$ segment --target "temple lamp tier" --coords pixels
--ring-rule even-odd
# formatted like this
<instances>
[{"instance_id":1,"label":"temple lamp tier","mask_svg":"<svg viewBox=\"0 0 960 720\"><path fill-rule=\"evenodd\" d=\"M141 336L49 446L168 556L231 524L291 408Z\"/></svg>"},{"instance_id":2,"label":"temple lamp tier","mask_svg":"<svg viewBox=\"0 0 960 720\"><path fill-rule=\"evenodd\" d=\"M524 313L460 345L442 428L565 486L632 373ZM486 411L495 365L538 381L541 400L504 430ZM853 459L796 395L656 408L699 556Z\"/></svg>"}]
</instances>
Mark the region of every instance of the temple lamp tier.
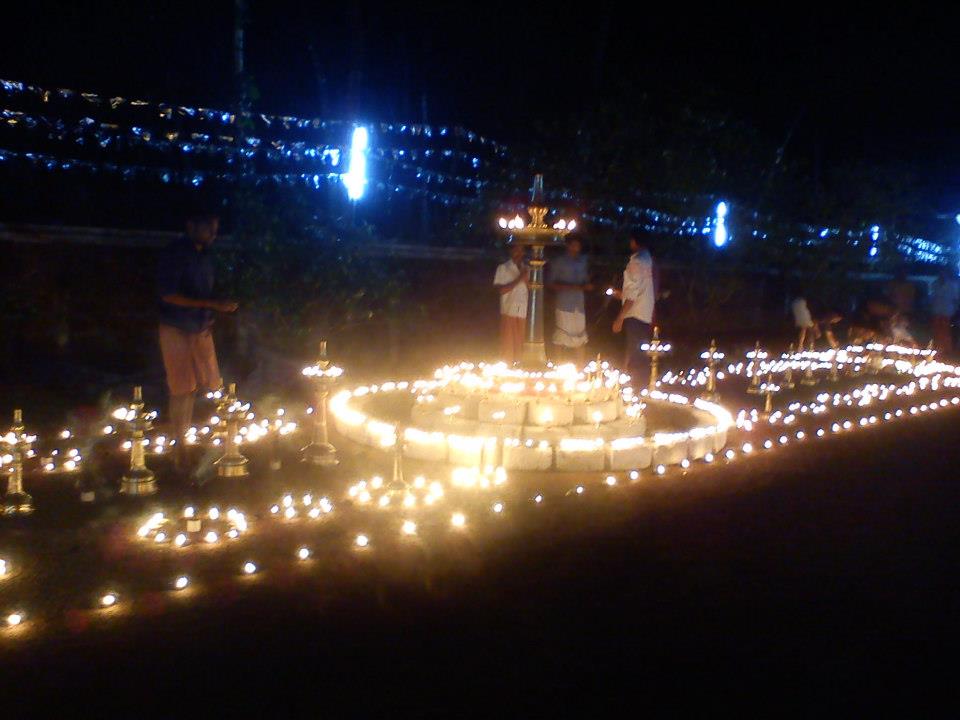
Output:
<instances>
[{"instance_id":1,"label":"temple lamp tier","mask_svg":"<svg viewBox=\"0 0 960 720\"><path fill-rule=\"evenodd\" d=\"M522 351L521 362L524 367L535 369L545 367L547 362L544 340L544 323L543 312L544 292L543 269L545 262L544 250L546 246L557 246L562 244L564 237L577 227L576 221L560 218L549 224L547 218L549 208L545 205L542 174L536 174L534 178L530 204L527 209L530 221L525 221L519 214L511 219L500 217L498 223L500 229L508 233L508 244L531 247L529 262L530 270L525 339Z\"/></svg>"},{"instance_id":2,"label":"temple lamp tier","mask_svg":"<svg viewBox=\"0 0 960 720\"><path fill-rule=\"evenodd\" d=\"M718 351L715 339L713 339L707 351L701 354L701 359L707 360L707 378L705 391L699 396L703 399L710 402L716 402L719 397L717 390L717 363L722 361L725 357L724 353Z\"/></svg>"},{"instance_id":3,"label":"temple lamp tier","mask_svg":"<svg viewBox=\"0 0 960 720\"><path fill-rule=\"evenodd\" d=\"M218 477L225 478L246 477L248 473L248 459L239 451L239 425L241 420L245 418L250 408L249 403L243 403L237 399L236 383L230 383L225 394L222 390L216 392L218 403L218 414L223 431L224 453L214 464L217 469Z\"/></svg>"},{"instance_id":4,"label":"temple lamp tier","mask_svg":"<svg viewBox=\"0 0 960 720\"><path fill-rule=\"evenodd\" d=\"M650 374L648 388L651 392L656 390L657 384L659 377L659 359L661 355L670 352L672 348L671 344L661 341L659 334L659 327L654 326L653 330L653 334L650 342L641 344L640 349L650 357Z\"/></svg>"},{"instance_id":5,"label":"temple lamp tier","mask_svg":"<svg viewBox=\"0 0 960 720\"><path fill-rule=\"evenodd\" d=\"M3 500L3 511L5 515L26 515L33 512L33 498L23 489L23 460L28 457L32 445L36 440L36 436L27 434L23 422L21 409L15 409L13 417L13 424L6 434L0 437L0 445L5 453L11 454L7 490Z\"/></svg>"},{"instance_id":6,"label":"temple lamp tier","mask_svg":"<svg viewBox=\"0 0 960 720\"><path fill-rule=\"evenodd\" d=\"M343 374L343 369L333 364L327 355L327 341L323 339L320 343L320 354L316 363L303 369L303 375L311 380L316 395L313 429L310 443L301 449L301 458L303 462L321 467L331 467L338 464L337 449L329 442L328 429L328 401L331 388Z\"/></svg>"},{"instance_id":7,"label":"temple lamp tier","mask_svg":"<svg viewBox=\"0 0 960 720\"><path fill-rule=\"evenodd\" d=\"M750 371L752 375L750 384L748 385L747 392L751 394L761 394L761 377L763 370L763 363L768 357L768 353L761 349L760 341L758 340L755 345L754 350L746 354L747 358L751 361L751 366Z\"/></svg>"},{"instance_id":8,"label":"temple lamp tier","mask_svg":"<svg viewBox=\"0 0 960 720\"><path fill-rule=\"evenodd\" d=\"M764 407L761 416L764 420L769 420L772 414L773 396L781 391L781 387L773 381L773 373L768 373L766 382L761 384L761 391L765 399Z\"/></svg>"}]
</instances>

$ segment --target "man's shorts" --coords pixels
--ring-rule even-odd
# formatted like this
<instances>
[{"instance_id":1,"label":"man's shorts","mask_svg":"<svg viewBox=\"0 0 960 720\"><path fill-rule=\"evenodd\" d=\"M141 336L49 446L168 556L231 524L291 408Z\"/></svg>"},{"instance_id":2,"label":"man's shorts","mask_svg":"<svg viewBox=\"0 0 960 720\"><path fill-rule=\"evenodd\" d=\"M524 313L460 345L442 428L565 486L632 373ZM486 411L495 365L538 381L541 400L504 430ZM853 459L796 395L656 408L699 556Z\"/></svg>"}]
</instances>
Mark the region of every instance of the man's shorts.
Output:
<instances>
[{"instance_id":1,"label":"man's shorts","mask_svg":"<svg viewBox=\"0 0 960 720\"><path fill-rule=\"evenodd\" d=\"M209 329L194 334L166 325L159 325L159 338L169 391L172 396L189 394L201 387L208 390L214 390L220 387L222 383L212 335Z\"/></svg>"}]
</instances>

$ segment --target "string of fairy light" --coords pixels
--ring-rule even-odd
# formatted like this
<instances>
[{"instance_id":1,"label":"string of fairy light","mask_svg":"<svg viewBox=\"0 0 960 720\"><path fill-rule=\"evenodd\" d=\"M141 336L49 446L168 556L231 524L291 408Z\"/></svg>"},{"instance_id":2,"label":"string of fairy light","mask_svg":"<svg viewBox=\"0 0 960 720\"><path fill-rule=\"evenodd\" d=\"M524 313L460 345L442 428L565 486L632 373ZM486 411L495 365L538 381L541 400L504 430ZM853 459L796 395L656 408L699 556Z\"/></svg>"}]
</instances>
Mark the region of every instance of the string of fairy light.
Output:
<instances>
[{"instance_id":1,"label":"string of fairy light","mask_svg":"<svg viewBox=\"0 0 960 720\"><path fill-rule=\"evenodd\" d=\"M795 444L817 441L960 407L960 368L936 360L934 351L875 345L824 351L787 354L774 358L755 349L745 361L726 364L723 371L707 368L706 373L725 373L723 379L777 375L777 389L782 392L783 375L813 367L819 374L834 369L841 360L847 378L870 374L861 384L831 391L820 388L812 398L796 399L771 412L745 407L731 414L734 437L722 450L706 452L697 460L685 455L676 463L654 463L648 468L579 475L572 481L543 476L544 487L511 494L510 474L501 467L456 467L437 478L436 471L419 474L399 487L380 474L349 482L340 497L309 490L285 492L251 515L235 505L184 506L176 510L152 512L138 524L132 541L162 553L216 552L235 543L243 544L245 557L236 568L237 578L261 575L275 560L258 558L255 525L277 524L293 533L289 561L298 564L314 560L314 548L299 529L337 523L350 527L344 548L359 553L375 552L384 524L374 520L377 515L389 519L388 526L401 538L420 538L423 523L455 533L467 532L482 517L503 518L513 504L545 505L553 498L583 498L601 490L609 492L653 478L682 477L697 469L742 462ZM86 604L106 613L135 599L116 587L104 587ZM295 432L299 426L279 412L265 424L251 411L250 424L264 432ZM12 605L0 615L9 633L21 632L33 617L24 607ZM659 381L666 387L684 383L703 387L701 367L679 373L667 372ZM198 592L194 578L185 570L172 573L165 583L170 593ZM20 574L22 562L0 557L0 582L5 583ZM193 434L206 439L220 419L212 416L210 425L199 426ZM56 439L61 442L81 440L72 430L61 430ZM650 399L655 396L681 397L656 390L642 390L638 397ZM119 407L112 416L118 425L128 421L128 409ZM110 424L101 429L109 437L121 431ZM169 447L155 436L149 440L152 448ZM726 358L714 350L713 364ZM15 440L8 435L1 436L5 444Z\"/></svg>"}]
</instances>

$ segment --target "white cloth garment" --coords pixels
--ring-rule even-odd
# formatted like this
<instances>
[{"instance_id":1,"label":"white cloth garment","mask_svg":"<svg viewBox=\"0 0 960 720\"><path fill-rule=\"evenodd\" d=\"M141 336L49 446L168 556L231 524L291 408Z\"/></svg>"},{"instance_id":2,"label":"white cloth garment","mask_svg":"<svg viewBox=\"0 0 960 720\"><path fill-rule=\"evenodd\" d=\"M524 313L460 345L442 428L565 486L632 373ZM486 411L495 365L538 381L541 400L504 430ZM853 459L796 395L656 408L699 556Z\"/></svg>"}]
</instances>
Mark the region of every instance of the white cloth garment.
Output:
<instances>
[{"instance_id":1,"label":"white cloth garment","mask_svg":"<svg viewBox=\"0 0 960 720\"><path fill-rule=\"evenodd\" d=\"M528 291L526 283L519 283L508 292L500 295L500 314L515 317L526 318L527 313ZM520 276L521 271L511 258L497 267L493 284L497 287L511 283Z\"/></svg>"},{"instance_id":2,"label":"white cloth garment","mask_svg":"<svg viewBox=\"0 0 960 720\"><path fill-rule=\"evenodd\" d=\"M554 344L565 347L574 348L584 346L587 342L586 324L585 313L576 311L572 312L557 309L555 313L556 326L553 337Z\"/></svg>"},{"instance_id":3,"label":"white cloth garment","mask_svg":"<svg viewBox=\"0 0 960 720\"><path fill-rule=\"evenodd\" d=\"M623 284L622 297L624 302L629 300L634 302L623 318L635 318L647 324L652 323L655 302L652 258L649 252L644 249L631 256L623 275Z\"/></svg>"},{"instance_id":4,"label":"white cloth garment","mask_svg":"<svg viewBox=\"0 0 960 720\"><path fill-rule=\"evenodd\" d=\"M792 303L792 311L794 318L796 328L809 328L814 325L811 313L807 304L806 298L798 297Z\"/></svg>"}]
</instances>

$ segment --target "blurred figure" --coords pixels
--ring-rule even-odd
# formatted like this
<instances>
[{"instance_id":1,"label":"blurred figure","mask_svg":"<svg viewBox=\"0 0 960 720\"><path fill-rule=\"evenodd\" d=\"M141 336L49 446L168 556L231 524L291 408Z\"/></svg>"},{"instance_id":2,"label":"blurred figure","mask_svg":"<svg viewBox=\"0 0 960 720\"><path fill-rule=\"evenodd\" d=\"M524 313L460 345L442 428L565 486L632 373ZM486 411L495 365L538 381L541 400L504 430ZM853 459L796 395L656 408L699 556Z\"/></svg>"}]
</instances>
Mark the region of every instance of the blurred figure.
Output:
<instances>
[{"instance_id":1,"label":"blurred figure","mask_svg":"<svg viewBox=\"0 0 960 720\"><path fill-rule=\"evenodd\" d=\"M566 240L566 251L564 255L550 262L547 268L547 285L556 293L555 308L555 329L553 337L553 343L571 353L579 369L585 365L585 355L588 338L586 330L585 303L584 293L593 289L590 279L587 258L581 254L582 246L580 239L568 236Z\"/></svg>"},{"instance_id":2,"label":"blurred figure","mask_svg":"<svg viewBox=\"0 0 960 720\"><path fill-rule=\"evenodd\" d=\"M198 389L215 390L222 386L222 382L211 329L214 322L215 312L233 313L238 303L214 299L214 269L210 250L219 230L219 217L213 212L196 212L186 220L186 234L165 249L158 263L159 337L169 394L169 412L177 440L174 457L177 468L182 470L186 459L184 436L192 421L195 393Z\"/></svg>"},{"instance_id":3,"label":"blurred figure","mask_svg":"<svg viewBox=\"0 0 960 720\"><path fill-rule=\"evenodd\" d=\"M798 337L797 346L799 350L803 350L806 346L806 342L808 334L812 335L812 340L819 338L819 331L808 306L806 298L802 296L798 296L792 301L791 308L795 325L798 330Z\"/></svg>"},{"instance_id":4,"label":"blurred figure","mask_svg":"<svg viewBox=\"0 0 960 720\"><path fill-rule=\"evenodd\" d=\"M899 313L895 313L890 321L890 340L892 344L913 348L917 347L917 343L909 329L909 321L906 315Z\"/></svg>"},{"instance_id":5,"label":"blurred figure","mask_svg":"<svg viewBox=\"0 0 960 720\"><path fill-rule=\"evenodd\" d=\"M520 360L522 350L525 321L527 313L529 270L524 261L525 249L522 245L511 245L509 250L510 258L497 267L493 283L500 295L500 335L501 357L509 366Z\"/></svg>"},{"instance_id":6,"label":"blurred figure","mask_svg":"<svg viewBox=\"0 0 960 720\"><path fill-rule=\"evenodd\" d=\"M828 310L818 319L817 323L820 333L824 336L832 349L839 349L839 343L836 338L834 332L834 328L843 320L843 316L836 310Z\"/></svg>"},{"instance_id":7,"label":"blurred figure","mask_svg":"<svg viewBox=\"0 0 960 720\"><path fill-rule=\"evenodd\" d=\"M891 320L895 314L895 309L887 302L877 299L867 299L855 313L849 328L849 340L851 344L858 345L881 339L890 334Z\"/></svg>"},{"instance_id":8,"label":"blurred figure","mask_svg":"<svg viewBox=\"0 0 960 720\"><path fill-rule=\"evenodd\" d=\"M635 237L631 236L629 240L631 255L623 274L623 289L614 293L622 302L621 309L612 327L614 333L626 332L624 367L636 383L640 382L647 363L647 357L640 346L650 340L655 306L656 291L652 256L646 246Z\"/></svg>"},{"instance_id":9,"label":"blurred figure","mask_svg":"<svg viewBox=\"0 0 960 720\"><path fill-rule=\"evenodd\" d=\"M892 304L895 311L900 314L908 317L912 316L914 309L916 294L916 287L910 282L904 269L899 269L892 280L886 285L886 296Z\"/></svg>"},{"instance_id":10,"label":"blurred figure","mask_svg":"<svg viewBox=\"0 0 960 720\"><path fill-rule=\"evenodd\" d=\"M932 333L935 350L942 354L951 354L953 350L953 342L951 324L960 302L960 288L955 273L948 268L944 268L933 283L931 297Z\"/></svg>"}]
</instances>

